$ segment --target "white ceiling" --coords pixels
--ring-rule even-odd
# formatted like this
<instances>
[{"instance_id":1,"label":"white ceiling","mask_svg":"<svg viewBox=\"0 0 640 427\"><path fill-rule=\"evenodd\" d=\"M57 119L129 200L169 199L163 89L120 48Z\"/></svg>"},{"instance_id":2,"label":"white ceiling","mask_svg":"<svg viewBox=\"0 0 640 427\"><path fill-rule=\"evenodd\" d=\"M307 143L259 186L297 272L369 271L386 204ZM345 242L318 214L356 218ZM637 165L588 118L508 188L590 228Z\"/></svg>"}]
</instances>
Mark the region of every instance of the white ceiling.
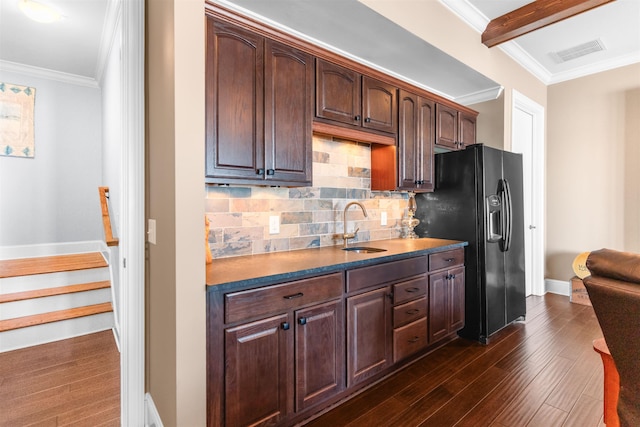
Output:
<instances>
[{"instance_id":1,"label":"white ceiling","mask_svg":"<svg viewBox=\"0 0 640 427\"><path fill-rule=\"evenodd\" d=\"M112 32L110 27L113 19L111 8L116 2L112 0L40 0L39 2L54 7L63 15L63 19L57 22L46 24L35 22L26 17L18 8L18 0L0 0L0 69L20 70L19 65L27 66L34 72L55 71L58 76L66 74L71 78L94 80L99 79Z\"/></svg>"},{"instance_id":2,"label":"white ceiling","mask_svg":"<svg viewBox=\"0 0 640 427\"><path fill-rule=\"evenodd\" d=\"M599 7L530 33L493 48L502 49L547 85L635 63L640 62L640 0L617 0ZM481 35L490 20L530 3L530 0L439 0L479 32L478 43ZM562 63L556 62L550 53L574 47L598 39L600 40L606 49Z\"/></svg>"},{"instance_id":3,"label":"white ceiling","mask_svg":"<svg viewBox=\"0 0 640 427\"><path fill-rule=\"evenodd\" d=\"M337 50L355 59L462 103L470 104L494 95L499 85L435 48L356 0L218 0L217 2L262 18L307 38ZM29 20L18 11L17 0L0 0L0 70L50 71L93 81L99 80L115 22L115 11L122 0L39 0L57 8L64 16L64 20L50 24L40 24ZM502 49L546 84L550 84L640 61L640 0L617 0L598 8L493 48ZM489 20L526 4L530 0L439 0L478 31L478 41ZM599 38L607 49L558 65L548 53L564 49ZM389 0L397 3L399 7L410 5L411 1Z\"/></svg>"}]
</instances>

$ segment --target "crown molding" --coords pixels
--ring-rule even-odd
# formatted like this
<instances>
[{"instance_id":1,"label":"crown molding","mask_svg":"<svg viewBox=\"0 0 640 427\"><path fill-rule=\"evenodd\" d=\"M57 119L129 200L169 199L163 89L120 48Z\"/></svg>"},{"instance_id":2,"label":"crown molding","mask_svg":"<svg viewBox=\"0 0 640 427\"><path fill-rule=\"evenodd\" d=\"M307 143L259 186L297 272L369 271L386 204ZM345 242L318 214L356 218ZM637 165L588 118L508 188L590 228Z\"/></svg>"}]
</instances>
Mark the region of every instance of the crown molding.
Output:
<instances>
[{"instance_id":1,"label":"crown molding","mask_svg":"<svg viewBox=\"0 0 640 427\"><path fill-rule=\"evenodd\" d=\"M95 74L97 82L102 82L103 73L112 49L114 48L114 42L116 38L118 26L120 23L122 7L122 0L108 0L103 27L97 59Z\"/></svg>"},{"instance_id":2,"label":"crown molding","mask_svg":"<svg viewBox=\"0 0 640 427\"><path fill-rule=\"evenodd\" d=\"M37 67L6 61L0 60L0 71L14 72L15 73L29 75L35 77L62 82L64 83L93 88L100 88L97 80L88 77L76 75L48 69Z\"/></svg>"},{"instance_id":3,"label":"crown molding","mask_svg":"<svg viewBox=\"0 0 640 427\"><path fill-rule=\"evenodd\" d=\"M504 89L504 86L496 86L496 87L470 94L455 98L453 101L462 105L467 106L483 102L495 100L500 96Z\"/></svg>"}]
</instances>

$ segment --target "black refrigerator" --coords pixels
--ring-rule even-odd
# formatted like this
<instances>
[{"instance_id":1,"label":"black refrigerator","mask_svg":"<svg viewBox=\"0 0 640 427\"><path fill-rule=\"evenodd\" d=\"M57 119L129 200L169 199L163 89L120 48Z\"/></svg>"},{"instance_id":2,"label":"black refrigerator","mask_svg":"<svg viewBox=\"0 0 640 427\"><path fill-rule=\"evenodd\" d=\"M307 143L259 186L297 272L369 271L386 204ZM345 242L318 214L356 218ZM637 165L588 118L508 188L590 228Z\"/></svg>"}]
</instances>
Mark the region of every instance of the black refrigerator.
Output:
<instances>
[{"instance_id":1,"label":"black refrigerator","mask_svg":"<svg viewBox=\"0 0 640 427\"><path fill-rule=\"evenodd\" d=\"M467 241L465 249L465 325L458 335L487 344L490 336L507 325L517 320L523 320L526 314L523 191L523 172L521 155L477 144L468 146L465 150L435 154L435 192L416 194L417 209L415 216L421 221L414 231L421 237L443 238Z\"/></svg>"}]
</instances>

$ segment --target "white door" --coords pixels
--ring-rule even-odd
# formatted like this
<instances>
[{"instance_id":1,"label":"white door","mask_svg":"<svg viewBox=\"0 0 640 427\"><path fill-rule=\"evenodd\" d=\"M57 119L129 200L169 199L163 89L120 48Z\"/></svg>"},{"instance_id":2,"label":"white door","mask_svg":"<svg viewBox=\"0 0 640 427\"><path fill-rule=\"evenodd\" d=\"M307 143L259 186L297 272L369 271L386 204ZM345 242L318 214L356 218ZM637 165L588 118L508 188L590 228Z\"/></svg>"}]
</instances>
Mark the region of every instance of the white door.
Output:
<instances>
[{"instance_id":1,"label":"white door","mask_svg":"<svg viewBox=\"0 0 640 427\"><path fill-rule=\"evenodd\" d=\"M526 295L543 295L545 291L544 280L544 167L544 109L538 104L532 101L516 91L513 91L512 126L512 151L523 154L525 249Z\"/></svg>"}]
</instances>

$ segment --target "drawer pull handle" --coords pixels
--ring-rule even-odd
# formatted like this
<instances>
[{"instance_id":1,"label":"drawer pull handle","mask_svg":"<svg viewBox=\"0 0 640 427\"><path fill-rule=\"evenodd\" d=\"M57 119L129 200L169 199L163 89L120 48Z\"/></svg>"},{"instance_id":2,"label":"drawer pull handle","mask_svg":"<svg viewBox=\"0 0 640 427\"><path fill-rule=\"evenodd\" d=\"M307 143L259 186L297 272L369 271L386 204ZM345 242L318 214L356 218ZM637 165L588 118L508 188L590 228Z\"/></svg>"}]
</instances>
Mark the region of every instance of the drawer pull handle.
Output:
<instances>
[{"instance_id":1,"label":"drawer pull handle","mask_svg":"<svg viewBox=\"0 0 640 427\"><path fill-rule=\"evenodd\" d=\"M408 288L407 287L406 292L410 293L414 293L420 291L420 288L416 287L410 287L412 288Z\"/></svg>"},{"instance_id":2,"label":"drawer pull handle","mask_svg":"<svg viewBox=\"0 0 640 427\"><path fill-rule=\"evenodd\" d=\"M290 326L291 325L287 322L282 322L281 324L281 328L284 330L289 330Z\"/></svg>"},{"instance_id":3,"label":"drawer pull handle","mask_svg":"<svg viewBox=\"0 0 640 427\"><path fill-rule=\"evenodd\" d=\"M410 343L415 343L419 341L420 339L419 335L414 337L411 339L407 341Z\"/></svg>"},{"instance_id":4,"label":"drawer pull handle","mask_svg":"<svg viewBox=\"0 0 640 427\"><path fill-rule=\"evenodd\" d=\"M411 315L413 315L418 313L421 311L418 309L410 309L412 310L408 310L407 309L406 314Z\"/></svg>"},{"instance_id":5,"label":"drawer pull handle","mask_svg":"<svg viewBox=\"0 0 640 427\"><path fill-rule=\"evenodd\" d=\"M306 325L307 321L307 318L303 317L302 317L298 319L298 323L301 325Z\"/></svg>"},{"instance_id":6,"label":"drawer pull handle","mask_svg":"<svg viewBox=\"0 0 640 427\"><path fill-rule=\"evenodd\" d=\"M451 262L455 261L455 258L449 258L445 259L445 262Z\"/></svg>"},{"instance_id":7,"label":"drawer pull handle","mask_svg":"<svg viewBox=\"0 0 640 427\"><path fill-rule=\"evenodd\" d=\"M301 292L294 294L285 296L282 298L289 300L302 297L304 294Z\"/></svg>"}]
</instances>

